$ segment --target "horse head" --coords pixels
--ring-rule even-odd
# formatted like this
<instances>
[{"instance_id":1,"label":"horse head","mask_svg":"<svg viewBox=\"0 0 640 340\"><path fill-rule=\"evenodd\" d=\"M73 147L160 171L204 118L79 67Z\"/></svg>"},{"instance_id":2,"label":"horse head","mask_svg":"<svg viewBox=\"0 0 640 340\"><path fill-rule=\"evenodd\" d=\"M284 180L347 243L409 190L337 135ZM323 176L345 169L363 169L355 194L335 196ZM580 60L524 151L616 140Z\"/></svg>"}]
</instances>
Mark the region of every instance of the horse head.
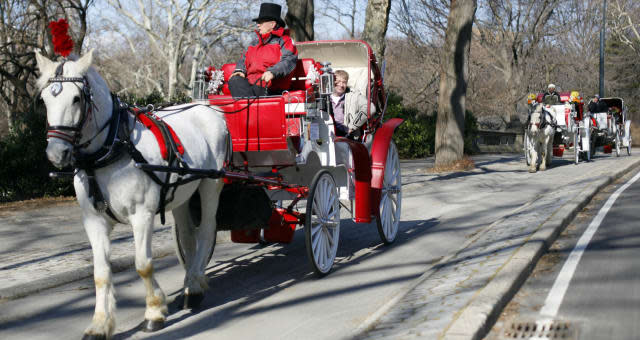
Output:
<instances>
[{"instance_id":1,"label":"horse head","mask_svg":"<svg viewBox=\"0 0 640 340\"><path fill-rule=\"evenodd\" d=\"M111 100L106 83L91 66L93 58L93 49L80 58L58 62L51 61L36 51L36 60L40 74L37 83L38 89L47 109L47 157L56 167L61 168L74 163L74 153L87 146L97 136L92 136L98 124L102 124L104 117L98 117L97 111L104 111L111 106ZM86 124L93 120L94 124ZM96 95L94 100L94 91Z\"/></svg>"},{"instance_id":2,"label":"horse head","mask_svg":"<svg viewBox=\"0 0 640 340\"><path fill-rule=\"evenodd\" d=\"M543 105L539 103L533 109L529 118L529 122L528 129L531 134L535 134L540 130L541 126L542 122L543 124L544 105Z\"/></svg>"}]
</instances>

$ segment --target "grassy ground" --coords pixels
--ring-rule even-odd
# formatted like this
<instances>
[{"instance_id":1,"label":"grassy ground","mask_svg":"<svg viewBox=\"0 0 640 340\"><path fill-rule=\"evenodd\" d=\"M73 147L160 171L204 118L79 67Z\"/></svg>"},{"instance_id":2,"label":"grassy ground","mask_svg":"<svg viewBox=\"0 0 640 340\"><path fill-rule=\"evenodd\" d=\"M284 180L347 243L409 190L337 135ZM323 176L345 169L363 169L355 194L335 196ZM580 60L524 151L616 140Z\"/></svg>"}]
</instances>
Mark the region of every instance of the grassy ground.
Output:
<instances>
[{"instance_id":1,"label":"grassy ground","mask_svg":"<svg viewBox=\"0 0 640 340\"><path fill-rule=\"evenodd\" d=\"M11 202L7 203L0 203L0 217L5 216L10 213L17 210L26 210L40 208L44 208L61 204L70 204L76 201L76 197L47 197L45 198L41 198L22 201Z\"/></svg>"}]
</instances>

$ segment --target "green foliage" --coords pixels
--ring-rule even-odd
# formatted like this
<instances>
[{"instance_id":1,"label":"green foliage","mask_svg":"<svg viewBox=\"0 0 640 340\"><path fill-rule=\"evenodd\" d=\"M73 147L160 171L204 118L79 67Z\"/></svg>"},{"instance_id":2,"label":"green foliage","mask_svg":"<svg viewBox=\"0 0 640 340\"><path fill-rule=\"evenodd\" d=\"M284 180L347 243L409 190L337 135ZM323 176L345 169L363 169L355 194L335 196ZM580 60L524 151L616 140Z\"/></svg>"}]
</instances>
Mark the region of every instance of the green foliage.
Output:
<instances>
[{"instance_id":1,"label":"green foliage","mask_svg":"<svg viewBox=\"0 0 640 340\"><path fill-rule=\"evenodd\" d=\"M386 119L395 118L400 118L404 119L404 123L399 126L396 130L393 138L398 148L399 156L405 159L425 158L434 154L435 150L435 136L437 116L437 112L434 112L430 115L422 114L416 109L402 106L402 97L394 93L389 93L388 107L385 116ZM473 154L478 149L474 147L474 141L478 132L477 120L470 111L467 111L465 116L464 147L465 154Z\"/></svg>"},{"instance_id":2,"label":"green foliage","mask_svg":"<svg viewBox=\"0 0 640 340\"><path fill-rule=\"evenodd\" d=\"M69 196L74 194L72 178L51 179L48 174L56 170L50 163L46 157L46 120L42 109L35 112L21 114L17 125L21 127L0 140L0 159L2 159L2 166L0 166L0 202L5 202L29 199L47 196Z\"/></svg>"},{"instance_id":3,"label":"green foliage","mask_svg":"<svg viewBox=\"0 0 640 340\"><path fill-rule=\"evenodd\" d=\"M393 139L396 144L400 158L407 159L424 158L433 154L435 147L435 137L436 115L421 115L419 111L413 108L407 108L402 105L402 97L390 92L386 110L385 118L400 118L404 119L404 123L399 126L395 131Z\"/></svg>"}]
</instances>

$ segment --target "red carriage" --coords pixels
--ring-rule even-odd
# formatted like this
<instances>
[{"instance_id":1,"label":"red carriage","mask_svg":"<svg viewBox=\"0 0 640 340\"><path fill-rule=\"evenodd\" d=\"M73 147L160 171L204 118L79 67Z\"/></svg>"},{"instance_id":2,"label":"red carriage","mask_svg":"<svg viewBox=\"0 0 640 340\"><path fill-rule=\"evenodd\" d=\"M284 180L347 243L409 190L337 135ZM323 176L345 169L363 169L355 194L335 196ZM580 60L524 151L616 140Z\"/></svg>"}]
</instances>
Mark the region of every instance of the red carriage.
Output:
<instances>
[{"instance_id":1,"label":"red carriage","mask_svg":"<svg viewBox=\"0 0 640 340\"><path fill-rule=\"evenodd\" d=\"M370 46L362 41L317 41L296 43L300 59L290 79L279 87L288 89L280 95L237 99L231 97L226 82L235 68L234 64L224 64L218 72L209 71L195 87L195 101L221 109L226 119L231 138L231 154L223 172L212 171L210 175L223 177L226 184L221 197L218 213L218 230L230 229L233 242L290 242L297 225L303 225L308 256L315 272L322 276L330 271L336 256L340 226L340 207L347 209L355 223L369 223L375 221L383 242L392 243L396 236L400 219L402 195L400 165L397 150L391 139L395 129L403 121L396 118L383 122L386 99L382 75ZM370 105L366 121L355 139L337 136L332 115L328 109L333 82L332 67L349 72L349 88L366 96ZM180 235L176 235L178 257L183 258ZM251 210L250 216L238 216L238 208ZM205 169L195 169L201 173L207 173ZM208 80L209 90L204 89Z\"/></svg>"}]
</instances>

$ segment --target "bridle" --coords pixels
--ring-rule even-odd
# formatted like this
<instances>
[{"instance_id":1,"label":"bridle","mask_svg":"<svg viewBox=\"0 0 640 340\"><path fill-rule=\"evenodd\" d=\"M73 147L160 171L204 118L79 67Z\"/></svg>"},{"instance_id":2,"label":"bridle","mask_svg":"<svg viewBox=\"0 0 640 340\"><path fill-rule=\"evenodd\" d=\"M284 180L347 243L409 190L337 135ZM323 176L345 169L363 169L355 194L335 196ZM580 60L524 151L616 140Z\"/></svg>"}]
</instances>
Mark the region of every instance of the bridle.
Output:
<instances>
[{"instance_id":1,"label":"bridle","mask_svg":"<svg viewBox=\"0 0 640 340\"><path fill-rule=\"evenodd\" d=\"M554 129L558 126L557 125L554 118L546 108L544 105L540 104L537 105L542 105L542 106L539 112L538 122L536 123L531 119L534 113L536 113L536 109L533 110L528 119L529 124L529 130L533 124L534 125L540 129L544 129L547 125L551 125ZM548 116L552 119L547 119L547 115Z\"/></svg>"},{"instance_id":2,"label":"bridle","mask_svg":"<svg viewBox=\"0 0 640 340\"><path fill-rule=\"evenodd\" d=\"M82 137L81 132L88 118L92 114L94 106L92 91L86 76L78 77L62 77L64 63L67 61L63 61L58 66L54 77L48 79L48 84L53 84L50 88L51 93L54 97L60 94L63 90L62 83L67 82L73 83L80 91L82 103L81 117L77 124L70 126L63 125L47 126L47 139L52 138L60 139L73 145L76 149L87 147L93 139L108 126L108 122L97 132L95 136L91 138L86 142L78 144ZM82 88L77 84L83 83Z\"/></svg>"}]
</instances>

